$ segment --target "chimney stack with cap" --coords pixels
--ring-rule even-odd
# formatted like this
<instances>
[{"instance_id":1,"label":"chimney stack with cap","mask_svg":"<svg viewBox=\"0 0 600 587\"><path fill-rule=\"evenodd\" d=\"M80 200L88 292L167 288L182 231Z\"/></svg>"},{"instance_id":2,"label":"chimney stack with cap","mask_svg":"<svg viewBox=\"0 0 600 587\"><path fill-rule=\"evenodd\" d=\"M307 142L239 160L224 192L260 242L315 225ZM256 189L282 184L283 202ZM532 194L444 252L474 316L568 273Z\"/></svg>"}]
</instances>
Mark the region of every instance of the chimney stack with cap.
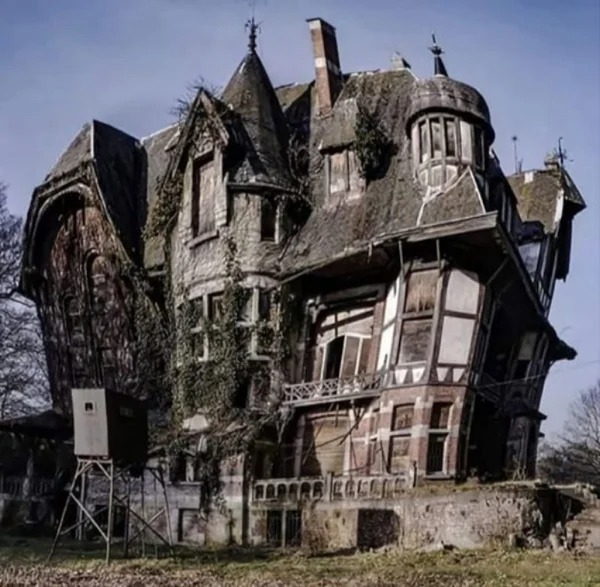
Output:
<instances>
[{"instance_id":1,"label":"chimney stack with cap","mask_svg":"<svg viewBox=\"0 0 600 587\"><path fill-rule=\"evenodd\" d=\"M342 88L343 80L338 52L336 36L334 27L320 18L307 20L310 28L316 72L315 79L317 94L317 107L320 115L329 114Z\"/></svg>"}]
</instances>

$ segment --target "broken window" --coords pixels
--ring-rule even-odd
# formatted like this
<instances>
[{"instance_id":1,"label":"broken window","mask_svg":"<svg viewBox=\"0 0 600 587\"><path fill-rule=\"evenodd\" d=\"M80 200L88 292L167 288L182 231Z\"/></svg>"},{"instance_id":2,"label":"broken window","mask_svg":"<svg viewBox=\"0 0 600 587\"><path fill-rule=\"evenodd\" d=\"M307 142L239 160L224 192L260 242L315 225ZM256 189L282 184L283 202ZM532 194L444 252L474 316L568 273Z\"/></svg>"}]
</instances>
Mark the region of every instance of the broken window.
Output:
<instances>
[{"instance_id":1,"label":"broken window","mask_svg":"<svg viewBox=\"0 0 600 587\"><path fill-rule=\"evenodd\" d=\"M439 119L431 120L432 146L432 152L433 158L442 158L442 134L441 123Z\"/></svg>"},{"instance_id":2,"label":"broken window","mask_svg":"<svg viewBox=\"0 0 600 587\"><path fill-rule=\"evenodd\" d=\"M445 450L447 434L443 433L430 433L429 436L427 456L427 474L444 473L444 466Z\"/></svg>"},{"instance_id":3,"label":"broken window","mask_svg":"<svg viewBox=\"0 0 600 587\"><path fill-rule=\"evenodd\" d=\"M413 272L409 275L406 291L405 313L421 312L426 311L433 311L435 305L438 277L438 270L421 271Z\"/></svg>"},{"instance_id":4,"label":"broken window","mask_svg":"<svg viewBox=\"0 0 600 587\"><path fill-rule=\"evenodd\" d=\"M389 472L393 474L405 473L409 464L409 458L410 436L395 436L390 438L389 461Z\"/></svg>"},{"instance_id":5,"label":"broken window","mask_svg":"<svg viewBox=\"0 0 600 587\"><path fill-rule=\"evenodd\" d=\"M215 211L215 190L216 186L215 167L214 160L211 153L211 155L194 160L192 168L192 190L191 213L191 225L193 237L214 231L216 226Z\"/></svg>"},{"instance_id":6,"label":"broken window","mask_svg":"<svg viewBox=\"0 0 600 587\"><path fill-rule=\"evenodd\" d=\"M413 424L414 406L412 403L407 405L401 405L395 406L393 411L392 426L392 431L411 429Z\"/></svg>"},{"instance_id":7,"label":"broken window","mask_svg":"<svg viewBox=\"0 0 600 587\"><path fill-rule=\"evenodd\" d=\"M267 198L262 198L261 203L261 223L260 227L261 233L261 241L276 241L277 225L277 204Z\"/></svg>"},{"instance_id":8,"label":"broken window","mask_svg":"<svg viewBox=\"0 0 600 587\"><path fill-rule=\"evenodd\" d=\"M269 320L270 316L270 307L271 301L270 296L270 292L263 290L259 290L259 309L258 307L259 315L259 320L264 321Z\"/></svg>"},{"instance_id":9,"label":"broken window","mask_svg":"<svg viewBox=\"0 0 600 587\"><path fill-rule=\"evenodd\" d=\"M446 156L451 157L457 157L457 148L456 123L454 119L444 119L445 136L446 148Z\"/></svg>"},{"instance_id":10,"label":"broken window","mask_svg":"<svg viewBox=\"0 0 600 587\"><path fill-rule=\"evenodd\" d=\"M221 319L223 314L223 293L215 293L210 295L209 294L208 302L209 318L211 321Z\"/></svg>"},{"instance_id":11,"label":"broken window","mask_svg":"<svg viewBox=\"0 0 600 587\"><path fill-rule=\"evenodd\" d=\"M483 133L480 127L473 127L474 135L474 161L476 166L483 169L485 159L484 158L484 146Z\"/></svg>"},{"instance_id":12,"label":"broken window","mask_svg":"<svg viewBox=\"0 0 600 587\"><path fill-rule=\"evenodd\" d=\"M285 546L299 547L301 545L302 529L302 519L301 512L297 510L289 510L285 512Z\"/></svg>"},{"instance_id":13,"label":"broken window","mask_svg":"<svg viewBox=\"0 0 600 587\"><path fill-rule=\"evenodd\" d=\"M431 417L430 426L433 429L447 429L449 426L449 419L451 404L447 403L436 402L433 405Z\"/></svg>"},{"instance_id":14,"label":"broken window","mask_svg":"<svg viewBox=\"0 0 600 587\"><path fill-rule=\"evenodd\" d=\"M268 546L274 547L278 548L282 546L282 524L283 520L282 515L282 511L278 510L273 511L267 511L267 524L266 541Z\"/></svg>"},{"instance_id":15,"label":"broken window","mask_svg":"<svg viewBox=\"0 0 600 587\"><path fill-rule=\"evenodd\" d=\"M432 322L431 318L421 319L403 320L398 362L400 364L420 362L427 362L431 338Z\"/></svg>"}]
</instances>

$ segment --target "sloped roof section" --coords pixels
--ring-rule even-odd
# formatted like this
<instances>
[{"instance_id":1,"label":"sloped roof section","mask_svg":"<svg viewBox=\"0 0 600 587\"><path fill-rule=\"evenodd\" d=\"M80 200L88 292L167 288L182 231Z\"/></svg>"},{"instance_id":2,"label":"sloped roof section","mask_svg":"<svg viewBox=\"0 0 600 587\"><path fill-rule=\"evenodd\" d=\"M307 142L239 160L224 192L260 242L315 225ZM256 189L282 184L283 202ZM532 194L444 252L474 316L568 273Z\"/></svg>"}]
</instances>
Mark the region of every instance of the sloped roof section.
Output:
<instances>
[{"instance_id":1,"label":"sloped roof section","mask_svg":"<svg viewBox=\"0 0 600 587\"><path fill-rule=\"evenodd\" d=\"M135 259L141 259L140 205L143 200L143 187L141 183L144 162L140 143L133 137L114 127L98 121L93 121L93 159L96 170L98 182L109 214L113 221L122 242Z\"/></svg>"},{"instance_id":2,"label":"sloped roof section","mask_svg":"<svg viewBox=\"0 0 600 587\"><path fill-rule=\"evenodd\" d=\"M175 124L159 131L141 140L146 156L147 164L146 181L146 218L157 200L159 185L167 169L172 151L170 147L174 144L181 128L181 124ZM164 240L161 235L146 239L144 249L144 267L153 268L164 264ZM143 218L143 226L147 219Z\"/></svg>"},{"instance_id":3,"label":"sloped roof section","mask_svg":"<svg viewBox=\"0 0 600 587\"><path fill-rule=\"evenodd\" d=\"M445 190L430 200L424 203L418 224L424 225L476 216L487 213L479 193L479 188L471 172L468 168L456 181Z\"/></svg>"},{"instance_id":4,"label":"sloped roof section","mask_svg":"<svg viewBox=\"0 0 600 587\"><path fill-rule=\"evenodd\" d=\"M541 222L546 233L552 233L556 228L557 207L561 188L560 176L552 170L536 170L528 171L513 175L507 178L512 189L517 199L517 205L519 214L524 221L537 221Z\"/></svg>"},{"instance_id":5,"label":"sloped roof section","mask_svg":"<svg viewBox=\"0 0 600 587\"><path fill-rule=\"evenodd\" d=\"M61 155L52 169L45 179L46 182L56 179L75 169L83 162L91 159L91 145L92 123L86 123L81 129L67 148Z\"/></svg>"},{"instance_id":6,"label":"sloped roof section","mask_svg":"<svg viewBox=\"0 0 600 587\"><path fill-rule=\"evenodd\" d=\"M264 66L255 51L251 49L239 65L224 91L221 100L233 109L240 119L246 134L244 142L242 158L230 175L230 183L245 183L260 182L288 189L292 186L287 159L288 127L279 102Z\"/></svg>"},{"instance_id":7,"label":"sloped roof section","mask_svg":"<svg viewBox=\"0 0 600 587\"><path fill-rule=\"evenodd\" d=\"M409 142L405 130L405 119L412 87L416 80L411 71L396 70L355 74L348 77L330 117L320 118L311 113L310 157L314 179L311 192L313 209L306 223L292 239L282 259L282 271L290 273L319 265L334 257L342 256L356 245L416 225L422 201L423 194L412 173ZM355 119L347 105L353 102L377 115L390 142L387 161L382 162L381 173L368 183L364 194L351 201L343 201L332 209L326 206L326 189L325 172L321 150L325 144L329 148L346 145L353 136ZM334 124L335 120L344 122L347 128L342 130ZM306 99L307 106L315 102ZM301 118L298 112L294 112L295 118Z\"/></svg>"}]
</instances>

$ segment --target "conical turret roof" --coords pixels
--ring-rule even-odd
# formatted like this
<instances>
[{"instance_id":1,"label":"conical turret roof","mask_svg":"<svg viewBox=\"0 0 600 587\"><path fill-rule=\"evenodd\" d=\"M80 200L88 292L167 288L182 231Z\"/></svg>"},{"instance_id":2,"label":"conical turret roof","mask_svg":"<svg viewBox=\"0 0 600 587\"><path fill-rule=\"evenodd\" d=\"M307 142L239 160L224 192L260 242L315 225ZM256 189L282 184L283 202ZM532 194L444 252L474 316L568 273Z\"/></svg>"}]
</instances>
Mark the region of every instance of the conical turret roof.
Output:
<instances>
[{"instance_id":1,"label":"conical turret roof","mask_svg":"<svg viewBox=\"0 0 600 587\"><path fill-rule=\"evenodd\" d=\"M284 188L291 187L287 153L288 139L288 127L282 110L268 75L255 49L254 44L250 42L250 50L238 67L224 90L221 100L236 112L243 127L245 138L244 153L241 163L237 165L230 179L231 183L263 183Z\"/></svg>"}]
</instances>

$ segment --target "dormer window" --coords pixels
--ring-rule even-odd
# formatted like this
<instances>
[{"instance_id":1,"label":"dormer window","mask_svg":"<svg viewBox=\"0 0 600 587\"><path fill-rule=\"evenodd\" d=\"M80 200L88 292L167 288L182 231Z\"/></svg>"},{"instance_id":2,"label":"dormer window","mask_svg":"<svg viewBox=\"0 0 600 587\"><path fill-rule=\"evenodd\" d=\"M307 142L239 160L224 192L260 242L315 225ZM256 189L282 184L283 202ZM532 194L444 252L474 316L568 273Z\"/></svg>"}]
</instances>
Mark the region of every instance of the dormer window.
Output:
<instances>
[{"instance_id":1,"label":"dormer window","mask_svg":"<svg viewBox=\"0 0 600 587\"><path fill-rule=\"evenodd\" d=\"M360 174L360 167L355 153L351 148L338 151L332 151L326 155L326 173L327 205L331 207L335 206L345 199L357 197L361 194L364 188L363 180Z\"/></svg>"},{"instance_id":2,"label":"dormer window","mask_svg":"<svg viewBox=\"0 0 600 587\"><path fill-rule=\"evenodd\" d=\"M193 237L197 237L214 231L216 226L215 209L215 167L213 153L195 159L193 163L192 174L191 228Z\"/></svg>"},{"instance_id":3,"label":"dormer window","mask_svg":"<svg viewBox=\"0 0 600 587\"><path fill-rule=\"evenodd\" d=\"M261 241L273 242L277 242L278 230L277 231L278 207L271 199L263 198L261 201L261 216L260 221Z\"/></svg>"}]
</instances>

